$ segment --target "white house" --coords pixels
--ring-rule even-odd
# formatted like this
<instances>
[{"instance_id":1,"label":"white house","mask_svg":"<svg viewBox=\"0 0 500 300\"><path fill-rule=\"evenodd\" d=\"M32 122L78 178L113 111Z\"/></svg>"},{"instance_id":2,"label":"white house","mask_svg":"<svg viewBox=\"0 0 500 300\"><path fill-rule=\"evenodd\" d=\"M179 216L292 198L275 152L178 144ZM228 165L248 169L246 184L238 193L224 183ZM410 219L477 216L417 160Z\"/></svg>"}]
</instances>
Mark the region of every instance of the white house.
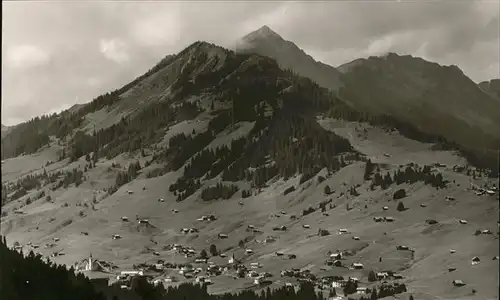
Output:
<instances>
[{"instance_id":1,"label":"white house","mask_svg":"<svg viewBox=\"0 0 500 300\"><path fill-rule=\"evenodd\" d=\"M364 267L364 265L360 263L353 263L352 266L354 269L363 269Z\"/></svg>"},{"instance_id":2,"label":"white house","mask_svg":"<svg viewBox=\"0 0 500 300\"><path fill-rule=\"evenodd\" d=\"M138 276L142 276L144 275L142 269L141 271L137 271L133 270L135 271L121 271L120 274L123 275Z\"/></svg>"}]
</instances>

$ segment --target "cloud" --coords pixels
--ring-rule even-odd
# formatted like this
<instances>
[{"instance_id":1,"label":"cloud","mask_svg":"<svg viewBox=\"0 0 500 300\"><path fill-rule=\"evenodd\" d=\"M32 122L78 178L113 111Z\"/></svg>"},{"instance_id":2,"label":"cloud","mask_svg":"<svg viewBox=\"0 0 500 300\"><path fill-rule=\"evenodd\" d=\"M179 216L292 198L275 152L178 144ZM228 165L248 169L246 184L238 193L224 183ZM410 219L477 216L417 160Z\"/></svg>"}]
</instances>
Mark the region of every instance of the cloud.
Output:
<instances>
[{"instance_id":1,"label":"cloud","mask_svg":"<svg viewBox=\"0 0 500 300\"><path fill-rule=\"evenodd\" d=\"M117 63L121 63L129 61L129 57L126 50L126 46L124 42L118 39L112 39L108 40L104 39L101 39L99 45L99 49L102 54L108 59Z\"/></svg>"},{"instance_id":2,"label":"cloud","mask_svg":"<svg viewBox=\"0 0 500 300\"><path fill-rule=\"evenodd\" d=\"M8 48L6 52L6 62L9 67L16 69L26 69L46 64L50 61L50 55L39 47L32 45L16 45Z\"/></svg>"},{"instance_id":3,"label":"cloud","mask_svg":"<svg viewBox=\"0 0 500 300\"><path fill-rule=\"evenodd\" d=\"M357 58L382 54L389 51L417 56L446 65L457 65L476 82L500 77L499 14L499 1L383 1L265 2L165 2L153 1L141 2L113 1L63 2L9 1L3 3L2 54L5 58L2 70L2 121L25 120L75 102L77 95L80 102L88 102L98 95L115 89L129 82L150 68L166 55L176 53L195 41L204 40L228 47L243 35L264 25L268 25L286 39L290 40L318 60L336 66Z\"/></svg>"}]
</instances>

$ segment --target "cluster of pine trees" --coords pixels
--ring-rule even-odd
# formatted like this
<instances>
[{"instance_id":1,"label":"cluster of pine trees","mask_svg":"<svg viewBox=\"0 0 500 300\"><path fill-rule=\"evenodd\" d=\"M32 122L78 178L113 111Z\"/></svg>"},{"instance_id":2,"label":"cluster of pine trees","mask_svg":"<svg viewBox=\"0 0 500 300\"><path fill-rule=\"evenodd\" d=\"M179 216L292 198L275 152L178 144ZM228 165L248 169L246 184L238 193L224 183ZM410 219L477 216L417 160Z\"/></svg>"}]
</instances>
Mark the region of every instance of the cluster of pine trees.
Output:
<instances>
[{"instance_id":1,"label":"cluster of pine trees","mask_svg":"<svg viewBox=\"0 0 500 300\"><path fill-rule=\"evenodd\" d=\"M202 200L207 201L223 198L221 199L228 199L232 197L239 189L236 185L230 184L232 185L225 185L221 183L217 183L215 186L209 187L206 188L202 190L201 195Z\"/></svg>"},{"instance_id":2,"label":"cluster of pine trees","mask_svg":"<svg viewBox=\"0 0 500 300\"><path fill-rule=\"evenodd\" d=\"M441 173L433 171L431 166L427 165L421 167L413 163L407 166L404 169L400 168L391 175L389 171L385 175L381 175L379 166L368 160L365 166L364 179L369 180L372 176L371 190L379 186L383 189L386 189L394 183L398 185L405 183L412 184L418 182L423 182L436 188L446 188L447 182L443 177ZM372 175L376 170L376 174Z\"/></svg>"},{"instance_id":3,"label":"cluster of pine trees","mask_svg":"<svg viewBox=\"0 0 500 300\"><path fill-rule=\"evenodd\" d=\"M131 163L128 168L127 171L119 171L117 174L115 181L115 185L111 188L110 193L111 194L115 192L120 187L133 180L139 175L139 172L142 168L139 161L134 162L136 163Z\"/></svg>"},{"instance_id":4,"label":"cluster of pine trees","mask_svg":"<svg viewBox=\"0 0 500 300\"><path fill-rule=\"evenodd\" d=\"M73 269L67 270L65 266L61 265L57 265L47 260L43 260L41 255L36 255L31 251L26 257L18 252L7 247L5 237L3 237L0 247L0 289L0 299L25 300L35 299L39 300L74 299L83 299L105 300L104 295L98 294L94 289L89 279L80 274L76 276Z\"/></svg>"},{"instance_id":5,"label":"cluster of pine trees","mask_svg":"<svg viewBox=\"0 0 500 300\"><path fill-rule=\"evenodd\" d=\"M212 295L207 292L207 286L188 283L172 286L166 289L162 286L155 286L149 283L145 277L136 277L132 282L130 290L123 290L117 285L97 288L90 280L80 273L76 274L73 268L68 269L63 265L57 265L47 259L43 259L41 255L30 252L27 256L7 247L5 237L0 238L0 289L0 298L12 300L58 300L69 299L102 300L109 299L180 300L186 299L209 300L277 300L281 299L294 300L324 300L322 293L316 293L313 285L309 283L302 284L299 290L289 287L284 287L274 290L268 288L260 294L253 291L246 290L236 294L227 293L220 295ZM214 245L210 250L212 254L217 252Z\"/></svg>"}]
</instances>

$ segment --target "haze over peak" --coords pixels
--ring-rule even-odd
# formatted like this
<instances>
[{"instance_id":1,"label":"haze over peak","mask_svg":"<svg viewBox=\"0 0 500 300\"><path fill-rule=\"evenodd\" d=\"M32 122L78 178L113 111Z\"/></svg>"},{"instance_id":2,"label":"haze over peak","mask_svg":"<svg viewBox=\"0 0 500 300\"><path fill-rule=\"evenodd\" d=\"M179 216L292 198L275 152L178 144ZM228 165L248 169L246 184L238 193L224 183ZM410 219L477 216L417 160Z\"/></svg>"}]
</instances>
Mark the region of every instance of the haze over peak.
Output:
<instances>
[{"instance_id":1,"label":"haze over peak","mask_svg":"<svg viewBox=\"0 0 500 300\"><path fill-rule=\"evenodd\" d=\"M247 41L252 41L256 39L275 39L284 41L284 40L279 34L272 30L269 26L265 25L258 29L246 35L241 39Z\"/></svg>"},{"instance_id":2,"label":"haze over peak","mask_svg":"<svg viewBox=\"0 0 500 300\"><path fill-rule=\"evenodd\" d=\"M270 57L276 60L281 67L286 69L290 69L302 76L309 77L321 86L333 90L337 90L340 85L339 72L333 67L318 61L306 53L294 43L285 39L266 25L244 36L236 42L235 52L255 53Z\"/></svg>"}]
</instances>

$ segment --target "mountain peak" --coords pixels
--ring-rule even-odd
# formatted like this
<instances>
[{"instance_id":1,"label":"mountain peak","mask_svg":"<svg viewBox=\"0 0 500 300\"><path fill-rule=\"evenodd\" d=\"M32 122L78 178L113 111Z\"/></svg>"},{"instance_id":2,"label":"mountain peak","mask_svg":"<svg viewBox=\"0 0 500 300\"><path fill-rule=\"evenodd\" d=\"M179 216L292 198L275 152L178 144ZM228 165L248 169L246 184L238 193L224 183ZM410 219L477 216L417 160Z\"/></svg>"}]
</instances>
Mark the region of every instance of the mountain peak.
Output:
<instances>
[{"instance_id":1,"label":"mountain peak","mask_svg":"<svg viewBox=\"0 0 500 300\"><path fill-rule=\"evenodd\" d=\"M270 28L269 26L265 25L258 29L248 34L243 37L243 40L248 41L258 40L263 39L268 39L283 40L281 36Z\"/></svg>"}]
</instances>

